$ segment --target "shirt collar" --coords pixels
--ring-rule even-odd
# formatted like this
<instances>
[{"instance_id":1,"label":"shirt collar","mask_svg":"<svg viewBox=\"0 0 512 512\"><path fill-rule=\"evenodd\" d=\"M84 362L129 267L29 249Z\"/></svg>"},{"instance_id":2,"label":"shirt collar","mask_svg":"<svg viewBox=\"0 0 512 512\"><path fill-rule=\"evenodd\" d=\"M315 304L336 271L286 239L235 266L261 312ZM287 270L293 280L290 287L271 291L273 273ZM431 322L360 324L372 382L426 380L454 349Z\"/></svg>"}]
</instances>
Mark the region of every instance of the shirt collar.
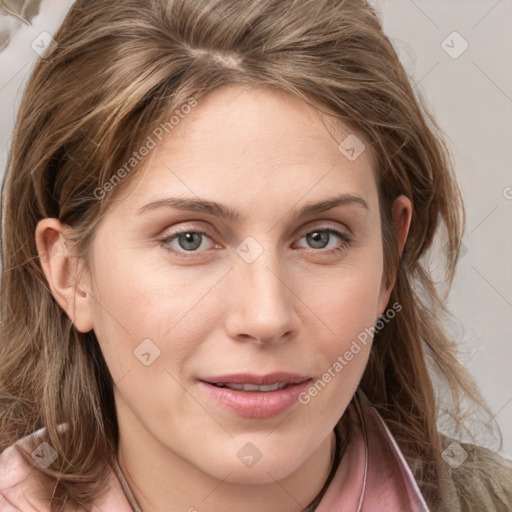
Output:
<instances>
[{"instance_id":1,"label":"shirt collar","mask_svg":"<svg viewBox=\"0 0 512 512\"><path fill-rule=\"evenodd\" d=\"M370 403L360 388L356 393L346 412L349 417L349 429L350 443L331 483L315 512L372 512L376 510L380 512L430 512L408 465L395 440L378 412Z\"/></svg>"}]
</instances>

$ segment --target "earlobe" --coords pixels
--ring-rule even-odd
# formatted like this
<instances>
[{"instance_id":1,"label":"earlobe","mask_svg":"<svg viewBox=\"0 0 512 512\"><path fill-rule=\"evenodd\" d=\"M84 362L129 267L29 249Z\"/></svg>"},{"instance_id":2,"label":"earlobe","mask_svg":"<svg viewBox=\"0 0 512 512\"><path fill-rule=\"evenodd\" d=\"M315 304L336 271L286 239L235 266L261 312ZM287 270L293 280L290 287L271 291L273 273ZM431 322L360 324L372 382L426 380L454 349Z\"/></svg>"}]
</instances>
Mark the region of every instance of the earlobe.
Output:
<instances>
[{"instance_id":1,"label":"earlobe","mask_svg":"<svg viewBox=\"0 0 512 512\"><path fill-rule=\"evenodd\" d=\"M82 282L78 283L79 275L79 264L80 258L71 252L66 241L66 235L70 228L55 218L46 218L38 222L35 233L36 245L42 269L48 282L50 290L54 298L67 314L79 332L89 332L93 327L93 321L90 294Z\"/></svg>"}]
</instances>

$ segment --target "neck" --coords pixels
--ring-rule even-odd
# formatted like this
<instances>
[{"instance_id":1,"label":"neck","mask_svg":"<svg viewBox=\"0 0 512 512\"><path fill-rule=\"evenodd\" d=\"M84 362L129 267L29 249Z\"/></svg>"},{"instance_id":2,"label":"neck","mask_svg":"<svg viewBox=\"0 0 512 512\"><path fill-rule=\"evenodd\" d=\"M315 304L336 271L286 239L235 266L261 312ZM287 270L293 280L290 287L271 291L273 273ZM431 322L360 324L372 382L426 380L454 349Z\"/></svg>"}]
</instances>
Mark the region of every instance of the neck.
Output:
<instances>
[{"instance_id":1,"label":"neck","mask_svg":"<svg viewBox=\"0 0 512 512\"><path fill-rule=\"evenodd\" d=\"M335 437L333 432L325 439L304 463L286 477L279 480L270 478L268 483L260 483L254 484L237 481L236 476L229 472L222 478L216 478L159 443L136 420L119 424L118 464L137 503L144 512L151 512L165 510L169 512L214 512L220 510L230 510L236 505L237 512L247 512L257 510L264 510L270 512L303 512L322 490L331 470L335 446ZM121 417L128 417L125 413Z\"/></svg>"}]
</instances>

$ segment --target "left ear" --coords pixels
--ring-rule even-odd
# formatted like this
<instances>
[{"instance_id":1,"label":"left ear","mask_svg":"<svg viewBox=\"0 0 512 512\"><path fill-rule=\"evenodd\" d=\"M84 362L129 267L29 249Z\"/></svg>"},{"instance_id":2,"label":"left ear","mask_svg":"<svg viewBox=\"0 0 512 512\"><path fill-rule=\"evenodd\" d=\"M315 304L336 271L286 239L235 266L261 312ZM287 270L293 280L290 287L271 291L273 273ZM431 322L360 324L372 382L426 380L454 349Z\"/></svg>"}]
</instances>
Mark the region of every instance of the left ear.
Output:
<instances>
[{"instance_id":1,"label":"left ear","mask_svg":"<svg viewBox=\"0 0 512 512\"><path fill-rule=\"evenodd\" d=\"M392 208L392 216L393 230L399 254L401 257L409 231L412 215L412 205L410 200L406 196L402 195L395 199ZM379 301L379 316L383 314L388 303L393 288L396 280L394 278L387 288L381 288L381 295Z\"/></svg>"}]
</instances>

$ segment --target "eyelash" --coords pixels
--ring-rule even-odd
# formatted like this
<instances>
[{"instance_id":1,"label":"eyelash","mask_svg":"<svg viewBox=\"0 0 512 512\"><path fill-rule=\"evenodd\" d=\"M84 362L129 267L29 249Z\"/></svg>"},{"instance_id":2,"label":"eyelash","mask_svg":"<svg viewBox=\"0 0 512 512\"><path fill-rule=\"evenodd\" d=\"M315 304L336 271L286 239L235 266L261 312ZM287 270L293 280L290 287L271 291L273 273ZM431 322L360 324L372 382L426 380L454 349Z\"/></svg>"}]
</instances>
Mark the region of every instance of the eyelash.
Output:
<instances>
[{"instance_id":1,"label":"eyelash","mask_svg":"<svg viewBox=\"0 0 512 512\"><path fill-rule=\"evenodd\" d=\"M211 238L208 233L200 229L190 229L186 228L174 232L159 241L163 248L172 254L189 259L193 259L201 256L195 256L202 251L189 251L187 252L181 251L171 248L170 242L175 239L181 234L188 233L192 233L197 234ZM310 248L314 252L318 252L324 255L333 255L344 251L350 244L352 240L346 233L337 230L333 228L327 227L321 228L321 227L306 232L300 237L301 239L310 234L317 232L325 232L337 236L342 242L341 246L326 250Z\"/></svg>"}]
</instances>

